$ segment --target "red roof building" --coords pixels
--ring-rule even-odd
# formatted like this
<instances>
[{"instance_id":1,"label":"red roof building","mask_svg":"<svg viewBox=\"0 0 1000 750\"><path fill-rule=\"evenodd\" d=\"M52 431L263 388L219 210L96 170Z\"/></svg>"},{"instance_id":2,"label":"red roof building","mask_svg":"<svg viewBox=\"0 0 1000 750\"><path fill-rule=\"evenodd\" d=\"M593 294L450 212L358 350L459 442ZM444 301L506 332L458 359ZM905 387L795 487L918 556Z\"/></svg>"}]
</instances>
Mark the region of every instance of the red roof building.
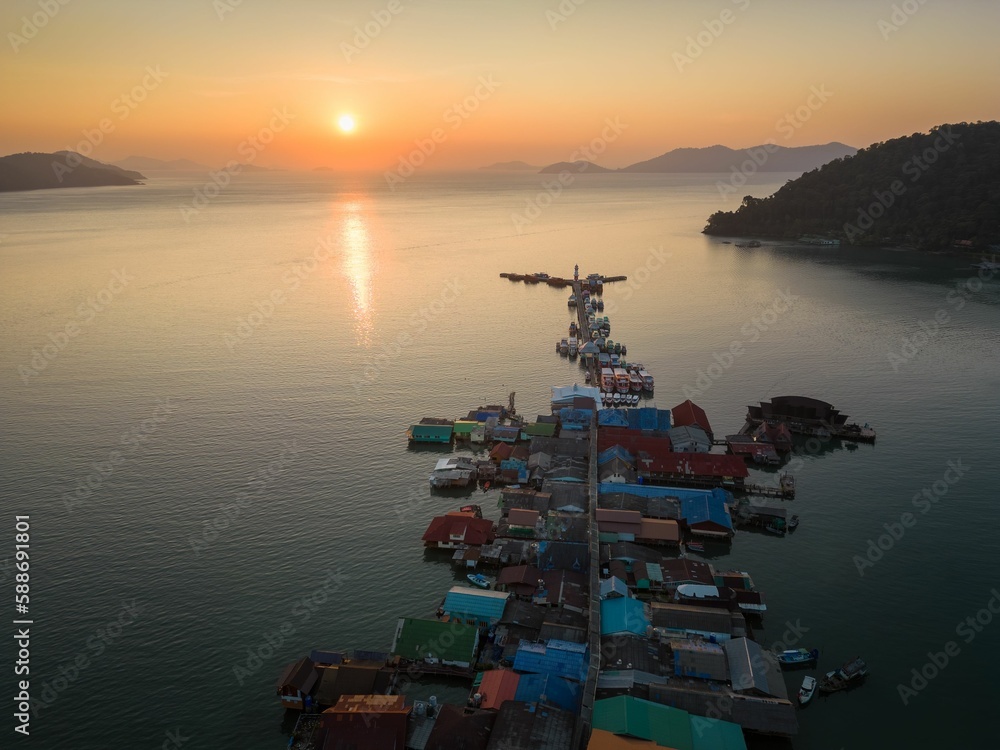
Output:
<instances>
[{"instance_id":1,"label":"red roof building","mask_svg":"<svg viewBox=\"0 0 1000 750\"><path fill-rule=\"evenodd\" d=\"M637 461L637 469L640 475L645 475L652 479L667 480L673 479L696 480L702 479L708 481L732 479L741 481L750 475L745 462L740 456L703 453L670 453L652 456L647 454L639 457Z\"/></svg>"},{"instance_id":2,"label":"red roof building","mask_svg":"<svg viewBox=\"0 0 1000 750\"><path fill-rule=\"evenodd\" d=\"M641 451L653 454L667 453L673 450L669 438L644 435L641 431L618 427L600 427L598 431L598 451L602 452L616 445L620 446L634 456Z\"/></svg>"},{"instance_id":3,"label":"red roof building","mask_svg":"<svg viewBox=\"0 0 1000 750\"><path fill-rule=\"evenodd\" d=\"M686 426L698 426L708 434L711 439L714 439L713 432L705 411L690 400L687 400L671 409L671 419L673 427Z\"/></svg>"},{"instance_id":4,"label":"red roof building","mask_svg":"<svg viewBox=\"0 0 1000 750\"><path fill-rule=\"evenodd\" d=\"M374 750L401 750L405 748L408 719L411 709L405 705L405 698L401 695L343 695L335 706L323 712L321 722L326 735L323 750L337 750L356 747ZM357 745L356 740L360 736L363 744Z\"/></svg>"},{"instance_id":5,"label":"red roof building","mask_svg":"<svg viewBox=\"0 0 1000 750\"><path fill-rule=\"evenodd\" d=\"M538 588L544 585L541 572L537 567L526 565L504 567L499 573L496 582L501 589L519 597L529 598L533 596Z\"/></svg>"},{"instance_id":6,"label":"red roof building","mask_svg":"<svg viewBox=\"0 0 1000 750\"><path fill-rule=\"evenodd\" d=\"M488 544L494 540L494 530L493 523L490 519L477 518L470 514L458 512L453 512L443 516L435 517L430 523L422 538L427 546L442 548L453 548L460 545L479 545Z\"/></svg>"},{"instance_id":7,"label":"red roof building","mask_svg":"<svg viewBox=\"0 0 1000 750\"><path fill-rule=\"evenodd\" d=\"M484 709L493 709L498 710L505 701L514 700L520 676L511 670L501 669L485 671L480 685L475 692L481 696L481 702L478 706Z\"/></svg>"}]
</instances>

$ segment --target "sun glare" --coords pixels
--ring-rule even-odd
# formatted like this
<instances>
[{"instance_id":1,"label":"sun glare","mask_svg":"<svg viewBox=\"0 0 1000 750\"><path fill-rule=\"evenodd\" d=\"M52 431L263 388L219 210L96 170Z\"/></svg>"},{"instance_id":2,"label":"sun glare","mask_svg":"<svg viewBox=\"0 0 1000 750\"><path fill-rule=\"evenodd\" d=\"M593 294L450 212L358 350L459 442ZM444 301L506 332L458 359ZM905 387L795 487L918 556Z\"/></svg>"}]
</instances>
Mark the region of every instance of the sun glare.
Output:
<instances>
[{"instance_id":1,"label":"sun glare","mask_svg":"<svg viewBox=\"0 0 1000 750\"><path fill-rule=\"evenodd\" d=\"M355 119L349 114L343 114L338 121L338 126L341 131L345 133L351 133L355 128Z\"/></svg>"}]
</instances>

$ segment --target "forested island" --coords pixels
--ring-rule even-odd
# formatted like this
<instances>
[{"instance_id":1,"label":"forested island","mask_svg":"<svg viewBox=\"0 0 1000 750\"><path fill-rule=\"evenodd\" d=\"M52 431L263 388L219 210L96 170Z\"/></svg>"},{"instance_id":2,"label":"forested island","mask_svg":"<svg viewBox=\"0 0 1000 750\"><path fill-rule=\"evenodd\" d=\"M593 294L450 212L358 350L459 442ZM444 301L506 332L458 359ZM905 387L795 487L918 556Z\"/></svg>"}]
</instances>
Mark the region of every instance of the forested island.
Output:
<instances>
[{"instance_id":1,"label":"forested island","mask_svg":"<svg viewBox=\"0 0 1000 750\"><path fill-rule=\"evenodd\" d=\"M992 121L941 125L925 132L873 144L851 156L837 159L790 181L768 198L745 197L736 211L719 211L709 217L704 233L711 235L793 239L806 235L829 237L855 245L898 245L930 250L952 246L981 250L1000 243L1000 122Z\"/></svg>"},{"instance_id":2,"label":"forested island","mask_svg":"<svg viewBox=\"0 0 1000 750\"><path fill-rule=\"evenodd\" d=\"M74 152L61 151L53 153L21 153L0 157L0 191L12 191L80 187L139 185L144 176L138 172L103 163Z\"/></svg>"}]
</instances>

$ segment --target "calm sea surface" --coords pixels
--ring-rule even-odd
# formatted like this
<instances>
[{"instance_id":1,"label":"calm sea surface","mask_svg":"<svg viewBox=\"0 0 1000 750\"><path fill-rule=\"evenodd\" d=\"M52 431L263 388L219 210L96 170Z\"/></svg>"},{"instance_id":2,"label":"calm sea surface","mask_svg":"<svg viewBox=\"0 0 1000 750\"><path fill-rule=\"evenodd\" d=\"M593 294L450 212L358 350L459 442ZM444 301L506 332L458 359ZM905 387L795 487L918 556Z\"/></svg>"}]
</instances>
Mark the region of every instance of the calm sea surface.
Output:
<instances>
[{"instance_id":1,"label":"calm sea surface","mask_svg":"<svg viewBox=\"0 0 1000 750\"><path fill-rule=\"evenodd\" d=\"M864 688L821 699L802 712L794 748L995 747L1000 639L999 595L997 469L1000 416L1000 283L976 280L967 260L891 251L778 247L743 250L699 234L710 212L726 206L711 175L581 175L518 232L512 219L540 195L542 176L418 175L391 193L381 179L274 173L240 177L187 221L181 211L205 175L152 177L145 187L25 192L0 196L2 439L0 582L12 594L13 514L31 514L32 695L48 704L32 722L33 748L158 748L177 730L192 748L280 748L290 730L272 689L280 667L315 647L388 649L398 616L429 616L457 577L446 558L425 555L419 538L430 516L455 506L459 498L430 495L426 476L440 452L407 449L405 427L424 416L456 417L516 390L517 409L528 416L547 411L550 386L583 380L579 367L553 353L570 320L565 291L500 280L502 271L627 274L630 282L607 287L612 335L656 375L656 406L670 409L693 387L719 435L739 429L748 403L784 394L814 395L878 429L877 445L805 452L797 466L799 531L783 539L743 532L716 565L749 570L770 604L761 641L769 645L793 626L806 633L796 645L820 648L822 671L860 653L873 672ZM898 690L951 640L959 653L904 705ZM909 511L916 519L877 561L858 570L870 544ZM793 175L776 175L744 191L766 196ZM2 736L11 737L11 667L2 666L9 705ZM427 685L426 693L462 700L455 686ZM2 639L5 666L15 659L9 635ZM494 493L477 499L496 514ZM979 612L982 624L955 629ZM925 487L935 502L914 503Z\"/></svg>"}]
</instances>

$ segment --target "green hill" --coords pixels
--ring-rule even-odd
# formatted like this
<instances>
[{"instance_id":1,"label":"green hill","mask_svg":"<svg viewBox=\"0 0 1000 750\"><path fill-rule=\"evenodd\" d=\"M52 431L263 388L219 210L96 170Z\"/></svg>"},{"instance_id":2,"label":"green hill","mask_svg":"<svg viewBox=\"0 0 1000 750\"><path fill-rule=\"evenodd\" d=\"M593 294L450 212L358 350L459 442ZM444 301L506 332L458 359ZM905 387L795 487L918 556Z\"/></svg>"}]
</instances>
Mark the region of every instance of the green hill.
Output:
<instances>
[{"instance_id":1,"label":"green hill","mask_svg":"<svg viewBox=\"0 0 1000 750\"><path fill-rule=\"evenodd\" d=\"M786 184L771 196L761 199L746 196L737 211L719 211L708 218L705 234L793 239L807 234L833 237L855 245L893 244L928 249L943 248L961 240L979 248L1000 242L1000 122L944 124L931 130L872 145L848 157L837 159Z\"/></svg>"}]
</instances>

